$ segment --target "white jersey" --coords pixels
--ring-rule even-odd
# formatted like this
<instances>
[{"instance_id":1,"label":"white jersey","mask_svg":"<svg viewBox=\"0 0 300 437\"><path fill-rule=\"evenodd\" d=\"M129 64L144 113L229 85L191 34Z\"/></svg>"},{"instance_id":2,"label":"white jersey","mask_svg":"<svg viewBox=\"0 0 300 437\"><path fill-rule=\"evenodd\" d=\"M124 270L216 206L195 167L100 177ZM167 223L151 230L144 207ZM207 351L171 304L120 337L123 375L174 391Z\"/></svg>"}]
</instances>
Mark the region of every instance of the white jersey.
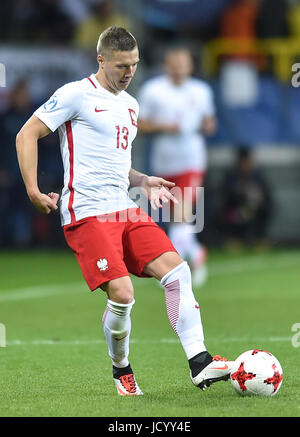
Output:
<instances>
[{"instance_id":1,"label":"white jersey","mask_svg":"<svg viewBox=\"0 0 300 437\"><path fill-rule=\"evenodd\" d=\"M190 171L205 171L207 163L205 141L200 132L201 125L204 117L210 116L214 116L215 112L212 92L210 86L203 81L193 78L189 78L180 85L176 85L166 76L161 76L148 80L141 89L138 100L140 105L140 118L151 122L178 124L180 129L180 134L158 134L153 137L153 149L151 159L151 169L155 174L164 176L181 174Z\"/></svg>"},{"instance_id":2,"label":"white jersey","mask_svg":"<svg viewBox=\"0 0 300 437\"><path fill-rule=\"evenodd\" d=\"M33 113L54 132L58 128L64 171L64 183L60 203L60 208L62 225L73 223L83 218L122 210L137 206L130 198L128 193L129 181L129 173L131 166L131 146L137 132L137 120L139 108L136 100L125 91L115 95L103 88L97 80L93 73L89 78L67 84L57 90L51 98Z\"/></svg>"}]
</instances>

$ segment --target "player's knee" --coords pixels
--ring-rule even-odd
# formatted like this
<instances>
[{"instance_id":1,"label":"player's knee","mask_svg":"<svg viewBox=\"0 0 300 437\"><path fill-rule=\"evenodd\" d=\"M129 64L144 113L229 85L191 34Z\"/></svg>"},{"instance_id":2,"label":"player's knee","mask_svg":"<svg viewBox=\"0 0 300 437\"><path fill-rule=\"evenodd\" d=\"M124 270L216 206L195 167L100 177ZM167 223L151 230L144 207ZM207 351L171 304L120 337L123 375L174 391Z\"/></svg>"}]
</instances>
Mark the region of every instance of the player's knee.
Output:
<instances>
[{"instance_id":1,"label":"player's knee","mask_svg":"<svg viewBox=\"0 0 300 437\"><path fill-rule=\"evenodd\" d=\"M109 295L109 298L113 301L120 304L128 304L132 303L134 299L133 295L133 291L125 289L119 289L112 295L113 296Z\"/></svg>"},{"instance_id":2,"label":"player's knee","mask_svg":"<svg viewBox=\"0 0 300 437\"><path fill-rule=\"evenodd\" d=\"M108 296L111 301L122 304L129 304L133 302L134 298L134 291L132 286L124 285L118 285L120 286L110 287L108 290Z\"/></svg>"},{"instance_id":3,"label":"player's knee","mask_svg":"<svg viewBox=\"0 0 300 437\"><path fill-rule=\"evenodd\" d=\"M107 294L109 299L114 302L122 304L129 304L133 302L134 298L134 291L132 283L129 277L122 277L110 281L104 284L102 288Z\"/></svg>"},{"instance_id":4,"label":"player's knee","mask_svg":"<svg viewBox=\"0 0 300 437\"><path fill-rule=\"evenodd\" d=\"M165 275L184 262L184 261L177 252L166 252L161 255L152 261L145 267L144 272L150 276L152 276L159 280L161 280Z\"/></svg>"}]
</instances>

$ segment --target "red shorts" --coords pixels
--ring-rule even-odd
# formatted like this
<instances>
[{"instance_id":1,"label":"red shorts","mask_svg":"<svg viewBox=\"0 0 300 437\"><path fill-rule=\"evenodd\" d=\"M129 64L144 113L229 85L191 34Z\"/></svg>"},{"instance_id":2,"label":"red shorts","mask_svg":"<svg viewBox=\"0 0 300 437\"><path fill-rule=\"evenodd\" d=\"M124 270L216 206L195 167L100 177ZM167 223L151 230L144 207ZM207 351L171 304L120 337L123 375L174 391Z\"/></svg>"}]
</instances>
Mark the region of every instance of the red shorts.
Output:
<instances>
[{"instance_id":1,"label":"red shorts","mask_svg":"<svg viewBox=\"0 0 300 437\"><path fill-rule=\"evenodd\" d=\"M68 244L74 253L81 268L85 280L92 291L98 288L107 281L132 274L141 277L148 277L143 271L146 264L167 251L177 252L164 231L141 209L132 208L120 212L85 218L74 223L63 227L65 237Z\"/></svg>"},{"instance_id":2,"label":"red shorts","mask_svg":"<svg viewBox=\"0 0 300 437\"><path fill-rule=\"evenodd\" d=\"M205 172L193 171L191 171L187 172L172 176L163 176L163 178L171 182L174 182L176 187L181 188L182 198L184 194L184 188L189 187L193 188L192 189L190 193L191 193L192 200L195 201L196 199L196 188L199 187L203 186L203 184L205 176Z\"/></svg>"}]
</instances>

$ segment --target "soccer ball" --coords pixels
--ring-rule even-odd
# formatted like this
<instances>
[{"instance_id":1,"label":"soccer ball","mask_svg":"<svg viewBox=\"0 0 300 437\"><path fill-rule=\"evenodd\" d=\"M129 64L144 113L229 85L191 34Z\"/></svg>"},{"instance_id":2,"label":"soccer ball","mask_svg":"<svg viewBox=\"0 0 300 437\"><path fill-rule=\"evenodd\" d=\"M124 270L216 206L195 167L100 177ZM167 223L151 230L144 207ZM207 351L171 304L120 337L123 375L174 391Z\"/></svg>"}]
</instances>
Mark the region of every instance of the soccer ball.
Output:
<instances>
[{"instance_id":1,"label":"soccer ball","mask_svg":"<svg viewBox=\"0 0 300 437\"><path fill-rule=\"evenodd\" d=\"M283 374L281 366L278 360L270 353L266 351L257 349L255 350L249 350L240 355L235 361L231 371L230 378L233 386L237 393L243 396L250 396L254 395L263 396L274 396L279 390L282 384Z\"/></svg>"}]
</instances>

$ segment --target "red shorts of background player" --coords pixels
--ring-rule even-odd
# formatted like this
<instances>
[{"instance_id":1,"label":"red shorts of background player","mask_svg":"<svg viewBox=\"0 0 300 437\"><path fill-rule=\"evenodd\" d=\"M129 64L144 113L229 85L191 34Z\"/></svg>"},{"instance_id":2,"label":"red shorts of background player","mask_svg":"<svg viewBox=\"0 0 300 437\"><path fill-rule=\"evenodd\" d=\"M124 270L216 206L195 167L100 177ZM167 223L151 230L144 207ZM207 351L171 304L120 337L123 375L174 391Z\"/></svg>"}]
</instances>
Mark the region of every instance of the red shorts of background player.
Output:
<instances>
[{"instance_id":1,"label":"red shorts of background player","mask_svg":"<svg viewBox=\"0 0 300 437\"><path fill-rule=\"evenodd\" d=\"M176 187L180 188L181 189L182 197L183 200L184 196L184 188L186 187L190 187L192 188L191 192L187 191L185 192L191 194L192 201L194 202L196 199L197 195L196 188L199 187L203 186L203 184L205 176L205 172L194 171L190 171L188 172L187 172L172 176L163 176L163 178L171 182L174 182Z\"/></svg>"},{"instance_id":2,"label":"red shorts of background player","mask_svg":"<svg viewBox=\"0 0 300 437\"><path fill-rule=\"evenodd\" d=\"M66 240L76 257L85 280L92 291L98 288L107 281L132 274L142 277L148 277L143 272L145 265L162 254L169 251L176 252L176 250L163 230L140 208L130 208L130 209L110 214L85 218L74 223L63 227Z\"/></svg>"}]
</instances>

